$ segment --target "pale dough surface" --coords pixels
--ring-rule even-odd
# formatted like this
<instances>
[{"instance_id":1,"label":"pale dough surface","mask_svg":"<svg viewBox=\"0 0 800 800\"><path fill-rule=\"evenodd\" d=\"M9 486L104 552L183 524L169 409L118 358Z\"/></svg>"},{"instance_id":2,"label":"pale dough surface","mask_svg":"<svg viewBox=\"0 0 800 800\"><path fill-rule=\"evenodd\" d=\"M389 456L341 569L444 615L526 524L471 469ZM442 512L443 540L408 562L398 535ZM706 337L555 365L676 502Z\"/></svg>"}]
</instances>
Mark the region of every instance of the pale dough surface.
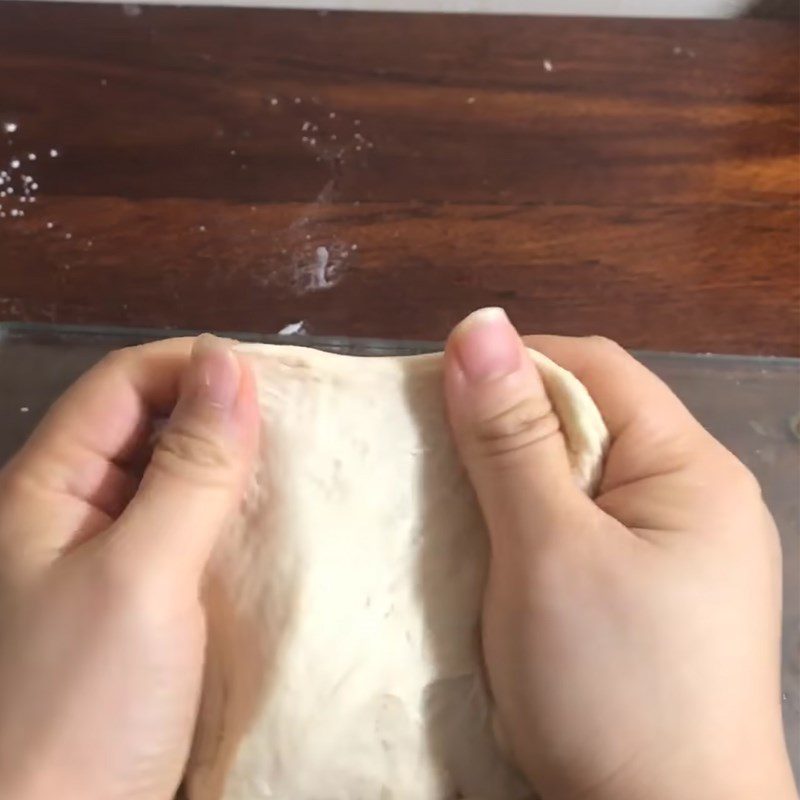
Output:
<instances>
[{"instance_id":1,"label":"pale dough surface","mask_svg":"<svg viewBox=\"0 0 800 800\"><path fill-rule=\"evenodd\" d=\"M254 365L263 424L260 461L244 510L214 557L206 599L209 616L209 651L200 720L187 779L190 800L518 800L532 796L530 790L502 756L492 736L491 704L481 665L479 621L488 557L488 533L454 449L444 413L441 354L414 357L356 358L289 346L239 345ZM532 353L565 432L576 482L590 492L599 478L608 433L585 388L571 375L537 353Z\"/></svg>"}]
</instances>

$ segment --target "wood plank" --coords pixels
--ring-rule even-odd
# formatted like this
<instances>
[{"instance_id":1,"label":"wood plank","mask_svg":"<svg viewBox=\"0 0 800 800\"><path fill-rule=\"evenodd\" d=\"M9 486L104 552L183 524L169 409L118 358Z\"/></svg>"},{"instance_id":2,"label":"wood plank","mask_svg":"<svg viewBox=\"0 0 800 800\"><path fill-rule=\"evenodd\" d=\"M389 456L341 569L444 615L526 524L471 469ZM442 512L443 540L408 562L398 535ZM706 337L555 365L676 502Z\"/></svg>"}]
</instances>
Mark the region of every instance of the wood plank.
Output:
<instances>
[{"instance_id":1,"label":"wood plank","mask_svg":"<svg viewBox=\"0 0 800 800\"><path fill-rule=\"evenodd\" d=\"M312 333L406 338L443 338L459 317L480 304L501 304L529 329L577 335L604 333L632 346L674 350L676 340L730 351L765 348L752 340L754 331L771 329L791 300L770 290L773 285L793 286L796 268L781 256L793 247L792 209L719 207L698 216L693 208L593 208L566 206L390 205L316 204L242 205L183 200L143 201L73 198L42 202L38 217L17 222L17 235L7 242L0 317L29 317L34 311L46 319L91 323L114 322L120 324L160 326L166 322L179 327L275 331L288 322L303 320ZM59 220L43 232L41 220ZM130 231L139 232L134 246Z\"/></svg>"}]
</instances>

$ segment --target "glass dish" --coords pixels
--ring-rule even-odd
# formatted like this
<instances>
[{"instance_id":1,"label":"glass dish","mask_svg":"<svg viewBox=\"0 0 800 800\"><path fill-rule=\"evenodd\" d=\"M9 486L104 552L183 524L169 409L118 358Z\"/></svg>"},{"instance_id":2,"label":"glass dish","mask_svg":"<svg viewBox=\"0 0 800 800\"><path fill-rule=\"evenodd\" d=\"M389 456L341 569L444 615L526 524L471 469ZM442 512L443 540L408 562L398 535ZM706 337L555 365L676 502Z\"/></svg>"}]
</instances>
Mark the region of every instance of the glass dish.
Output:
<instances>
[{"instance_id":1,"label":"glass dish","mask_svg":"<svg viewBox=\"0 0 800 800\"><path fill-rule=\"evenodd\" d=\"M784 552L784 574L783 707L790 753L794 760L795 774L800 773L800 360L788 359L642 352L635 355L662 378L677 393L708 430L740 458L759 478L766 500L779 524ZM110 350L156 339L197 333L190 331L75 327L15 323L0 325L0 465L20 446L53 399L83 371ZM442 348L438 343L293 336L263 336L222 332L226 336L245 340L308 346L337 352L368 356L430 352Z\"/></svg>"}]
</instances>

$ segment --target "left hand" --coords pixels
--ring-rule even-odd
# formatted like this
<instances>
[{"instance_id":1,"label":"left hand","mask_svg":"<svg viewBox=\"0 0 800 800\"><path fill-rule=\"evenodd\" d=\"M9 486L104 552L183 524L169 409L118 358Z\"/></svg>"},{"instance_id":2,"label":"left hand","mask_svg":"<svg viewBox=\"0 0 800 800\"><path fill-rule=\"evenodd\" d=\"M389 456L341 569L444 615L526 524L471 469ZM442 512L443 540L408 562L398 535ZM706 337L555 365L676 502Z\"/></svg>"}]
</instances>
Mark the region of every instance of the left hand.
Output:
<instances>
[{"instance_id":1,"label":"left hand","mask_svg":"<svg viewBox=\"0 0 800 800\"><path fill-rule=\"evenodd\" d=\"M145 345L111 354L79 380L53 407L23 449L0 474L0 795L6 800L170 800L179 785L190 745L200 695L206 632L199 592L205 567L217 538L241 500L257 447L259 422L252 374L224 341L207 336ZM160 415L170 418L150 455L153 418Z\"/></svg>"}]
</instances>

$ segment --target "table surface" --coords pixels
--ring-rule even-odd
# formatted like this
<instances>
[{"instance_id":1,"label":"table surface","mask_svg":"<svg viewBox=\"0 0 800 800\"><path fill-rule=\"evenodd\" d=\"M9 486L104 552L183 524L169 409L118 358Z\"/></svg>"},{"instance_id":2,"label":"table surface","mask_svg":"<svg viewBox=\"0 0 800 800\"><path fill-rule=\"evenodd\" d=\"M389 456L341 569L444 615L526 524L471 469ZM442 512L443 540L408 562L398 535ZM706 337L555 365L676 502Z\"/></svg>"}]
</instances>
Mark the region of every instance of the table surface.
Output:
<instances>
[{"instance_id":1,"label":"table surface","mask_svg":"<svg viewBox=\"0 0 800 800\"><path fill-rule=\"evenodd\" d=\"M312 334L439 339L465 312L482 305L504 305L523 330L580 335L602 333L636 348L794 355L800 353L799 319L798 55L796 22L743 20L696 22L333 13L3 2L0 11L0 126L0 160L0 193L0 319L272 332L300 320Z\"/></svg>"}]
</instances>

